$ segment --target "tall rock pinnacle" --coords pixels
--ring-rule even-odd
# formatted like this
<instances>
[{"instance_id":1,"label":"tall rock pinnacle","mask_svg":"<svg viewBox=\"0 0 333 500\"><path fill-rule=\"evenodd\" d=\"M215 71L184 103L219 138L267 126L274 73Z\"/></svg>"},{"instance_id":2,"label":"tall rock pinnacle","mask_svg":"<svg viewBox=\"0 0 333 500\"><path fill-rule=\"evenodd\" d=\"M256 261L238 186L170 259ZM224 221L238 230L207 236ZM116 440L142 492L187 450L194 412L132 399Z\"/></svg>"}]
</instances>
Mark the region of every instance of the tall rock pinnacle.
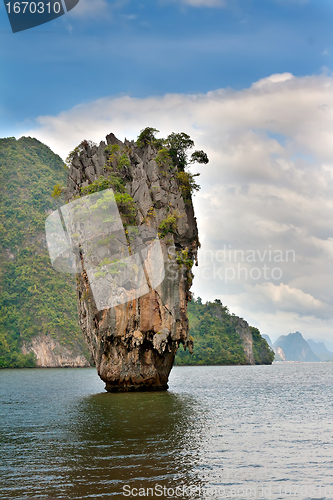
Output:
<instances>
[{"instance_id":1,"label":"tall rock pinnacle","mask_svg":"<svg viewBox=\"0 0 333 500\"><path fill-rule=\"evenodd\" d=\"M180 344L191 350L192 344L188 334L187 304L190 299L190 289L193 275L191 269L197 257L198 233L192 204L190 180L194 178L172 159L172 151L152 141L140 143L119 140L111 133L99 146L84 140L71 154L67 185L65 196L67 202L92 198L94 210L106 201L100 197L106 189L112 194L122 225L115 227L116 214L112 220L113 230L117 229L117 237L101 235L102 230L95 227L96 239L105 247L97 252L100 260L96 261L94 271L89 270L89 252L79 245L80 270L77 274L77 288L79 321L100 377L106 384L106 391L165 390L177 350ZM121 244L125 249L125 253L119 250ZM130 270L125 262L131 262Z\"/></svg>"}]
</instances>

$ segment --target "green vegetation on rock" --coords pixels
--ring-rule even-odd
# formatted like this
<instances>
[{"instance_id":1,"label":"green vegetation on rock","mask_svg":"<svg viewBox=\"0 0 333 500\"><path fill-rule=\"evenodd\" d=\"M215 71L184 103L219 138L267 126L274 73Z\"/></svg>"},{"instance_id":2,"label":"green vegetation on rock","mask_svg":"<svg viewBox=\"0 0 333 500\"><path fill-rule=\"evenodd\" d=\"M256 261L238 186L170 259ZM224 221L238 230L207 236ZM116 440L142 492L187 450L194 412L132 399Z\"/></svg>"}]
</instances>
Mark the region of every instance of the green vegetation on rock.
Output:
<instances>
[{"instance_id":1,"label":"green vegetation on rock","mask_svg":"<svg viewBox=\"0 0 333 500\"><path fill-rule=\"evenodd\" d=\"M156 139L155 135L160 131L152 127L146 127L145 129L141 130L136 142L138 147L143 148L145 145L150 144L156 147L158 146L162 146L163 142L163 139Z\"/></svg>"},{"instance_id":2,"label":"green vegetation on rock","mask_svg":"<svg viewBox=\"0 0 333 500\"><path fill-rule=\"evenodd\" d=\"M182 172L177 172L176 177L178 180L182 195L185 202L190 201L193 193L200 190L200 185L199 185L195 182L194 177L198 176L200 174L192 174L188 172L180 171Z\"/></svg>"},{"instance_id":3,"label":"green vegetation on rock","mask_svg":"<svg viewBox=\"0 0 333 500\"><path fill-rule=\"evenodd\" d=\"M21 350L22 344L39 334L49 334L61 344L69 347L73 353L88 354L87 348L78 324L74 277L71 275L58 273L52 268L46 246L44 225L46 217L62 203L51 197L53 186L59 182L65 184L67 175L63 161L46 146L37 140L29 137L22 137L21 139L9 138L0 140L0 178L2 186L0 208L0 251L1 255L0 270L0 368L12 367L35 366L34 355L22 355Z\"/></svg>"},{"instance_id":4,"label":"green vegetation on rock","mask_svg":"<svg viewBox=\"0 0 333 500\"><path fill-rule=\"evenodd\" d=\"M177 230L177 220L180 216L174 211L173 213L169 214L166 218L161 221L158 227L159 232L158 233L158 234L160 238L164 238L168 233L172 233L175 234Z\"/></svg>"},{"instance_id":5,"label":"green vegetation on rock","mask_svg":"<svg viewBox=\"0 0 333 500\"><path fill-rule=\"evenodd\" d=\"M250 327L252 335L253 341L253 353L256 364L263 364L263 363L267 364L267 362L272 363L275 357L274 352L270 347L265 339L261 335L258 329L254 327Z\"/></svg>"},{"instance_id":6,"label":"green vegetation on rock","mask_svg":"<svg viewBox=\"0 0 333 500\"><path fill-rule=\"evenodd\" d=\"M81 189L81 195L86 195L102 191L111 188L115 191L114 195L114 199L118 207L124 226L135 224L136 212L137 214L135 203L133 199L129 194L125 192L125 185L122 178L112 172L107 178L102 176L87 186Z\"/></svg>"},{"instance_id":7,"label":"green vegetation on rock","mask_svg":"<svg viewBox=\"0 0 333 500\"><path fill-rule=\"evenodd\" d=\"M121 193L125 193L125 185L122 179L117 175L112 173L107 177L101 176L96 180L87 186L83 187L81 190L81 195L86 195L102 191L111 188L116 192Z\"/></svg>"},{"instance_id":8,"label":"green vegetation on rock","mask_svg":"<svg viewBox=\"0 0 333 500\"><path fill-rule=\"evenodd\" d=\"M201 150L197 150L190 154L190 150L195 146L194 142L187 133L170 133L166 139L162 138L158 139L154 136L160 131L152 127L146 127L139 135L136 143L138 147L142 147L148 144L158 150L155 160L160 167L173 168L177 168L176 176L184 201L187 205L192 203L190 198L194 192L200 190L200 185L196 183L194 178L201 174L194 174L184 169L195 163L207 164L209 161L207 154Z\"/></svg>"},{"instance_id":9,"label":"green vegetation on rock","mask_svg":"<svg viewBox=\"0 0 333 500\"><path fill-rule=\"evenodd\" d=\"M192 300L188 305L188 315L190 327L189 331L194 343L193 354L181 349L178 350L175 360L175 365L231 365L248 364L241 339L236 330L237 324L237 318L229 313L228 308L222 305L220 301L210 302L203 304L199 297L196 301ZM270 349L267 343L261 336L257 328L249 327L252 334L253 343L252 348L255 361L256 364L270 364L274 358L274 353Z\"/></svg>"},{"instance_id":10,"label":"green vegetation on rock","mask_svg":"<svg viewBox=\"0 0 333 500\"><path fill-rule=\"evenodd\" d=\"M172 161L167 148L163 148L159 150L157 155L155 159L156 163L160 166L165 165L170 165Z\"/></svg>"},{"instance_id":11,"label":"green vegetation on rock","mask_svg":"<svg viewBox=\"0 0 333 500\"><path fill-rule=\"evenodd\" d=\"M18 140L11 138L0 140L0 179L2 185L0 211L0 250L1 254L0 271L0 368L34 366L35 360L32 354L22 355L21 346L40 334L48 334L75 353L88 355L87 347L78 323L74 276L57 272L52 268L46 246L44 224L48 215L63 203L61 199L62 186L66 184L67 173L62 160L45 145L35 139L24 137ZM191 336L194 340L194 351L192 357L188 351L179 350L176 357L176 365L247 364L240 335L236 332L237 318L229 314L228 309L219 302L202 304L201 300L189 302L188 309ZM116 167L108 177L102 177L81 190L81 196L112 188L125 225L134 223L136 210L134 200L127 194L123 177ZM274 355L256 328L249 327L252 334L254 359L256 363L272 362ZM160 236L177 232L178 213L174 211L159 223ZM184 249L176 255L177 264L191 275L192 260ZM140 139L156 143L154 137L155 129L151 129ZM120 148L109 145L107 153L120 159ZM165 149L160 155L160 162L171 162ZM92 145L87 141L83 141L75 152ZM120 264L112 260L113 273L119 272ZM152 217L156 216L153 206L147 214ZM58 199L50 196L55 185L54 193ZM186 143L188 137L179 137ZM74 153L67 160L69 165ZM158 143L158 151L163 147ZM98 272L103 272L103 265Z\"/></svg>"}]
</instances>

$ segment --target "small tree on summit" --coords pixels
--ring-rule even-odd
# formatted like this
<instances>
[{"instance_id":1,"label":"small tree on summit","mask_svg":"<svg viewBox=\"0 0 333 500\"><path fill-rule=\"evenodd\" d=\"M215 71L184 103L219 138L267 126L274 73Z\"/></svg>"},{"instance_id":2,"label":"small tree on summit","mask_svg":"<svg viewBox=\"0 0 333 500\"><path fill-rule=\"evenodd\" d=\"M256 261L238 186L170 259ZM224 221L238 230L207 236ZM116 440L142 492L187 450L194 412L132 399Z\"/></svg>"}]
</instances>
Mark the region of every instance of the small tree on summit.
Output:
<instances>
[{"instance_id":1,"label":"small tree on summit","mask_svg":"<svg viewBox=\"0 0 333 500\"><path fill-rule=\"evenodd\" d=\"M141 131L137 139L137 146L141 148L146 145L154 143L155 140L156 142L155 134L159 132L160 131L152 127L146 127L145 129L141 130Z\"/></svg>"},{"instance_id":2,"label":"small tree on summit","mask_svg":"<svg viewBox=\"0 0 333 500\"><path fill-rule=\"evenodd\" d=\"M209 161L207 154L202 150L197 150L191 154L191 158L190 163L198 163L207 164Z\"/></svg>"},{"instance_id":3,"label":"small tree on summit","mask_svg":"<svg viewBox=\"0 0 333 500\"><path fill-rule=\"evenodd\" d=\"M166 138L166 143L169 149L169 153L175 166L176 166L183 172L188 163L188 150L194 147L194 142L187 133L181 133L172 133Z\"/></svg>"},{"instance_id":4,"label":"small tree on summit","mask_svg":"<svg viewBox=\"0 0 333 500\"><path fill-rule=\"evenodd\" d=\"M207 164L209 160L206 153L201 150L194 151L189 157L189 150L194 147L194 142L189 135L183 132L177 133L172 132L166 139L158 139L154 136L160 131L152 127L147 127L140 132L137 141L137 146L142 147L145 145L150 144L158 149L163 148L164 157L166 149L172 161L173 165L177 167L179 171L183 171L189 164L198 163Z\"/></svg>"},{"instance_id":5,"label":"small tree on summit","mask_svg":"<svg viewBox=\"0 0 333 500\"><path fill-rule=\"evenodd\" d=\"M189 135L183 132L179 133L172 133L165 139L158 139L154 136L160 131L152 127L147 127L140 132L137 141L137 146L141 148L148 144L159 150L155 160L159 166L170 164L172 168L177 167L177 171L176 175L185 203L190 203L191 195L194 191L198 191L200 187L193 178L201 174L194 174L185 171L185 168L194 163L208 164L209 160L206 153L201 150L196 150L190 156L190 151L194 146L194 142Z\"/></svg>"},{"instance_id":6,"label":"small tree on summit","mask_svg":"<svg viewBox=\"0 0 333 500\"><path fill-rule=\"evenodd\" d=\"M189 158L188 156L190 148L191 150L194 146L194 142L187 133L172 133L168 136L166 140L166 144L169 149L169 155L171 156L173 163L177 166L179 170L183 171L189 164L196 163L202 163L207 164L209 161L206 153L202 150L194 151Z\"/></svg>"}]
</instances>

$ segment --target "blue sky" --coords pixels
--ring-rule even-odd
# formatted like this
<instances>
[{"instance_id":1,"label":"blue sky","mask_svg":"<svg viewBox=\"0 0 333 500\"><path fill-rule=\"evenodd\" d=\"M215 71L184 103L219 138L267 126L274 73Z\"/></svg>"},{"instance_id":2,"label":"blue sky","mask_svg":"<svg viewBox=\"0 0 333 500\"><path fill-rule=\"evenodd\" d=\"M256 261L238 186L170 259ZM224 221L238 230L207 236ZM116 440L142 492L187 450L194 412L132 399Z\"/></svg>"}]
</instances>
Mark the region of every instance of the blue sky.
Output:
<instances>
[{"instance_id":1,"label":"blue sky","mask_svg":"<svg viewBox=\"0 0 333 500\"><path fill-rule=\"evenodd\" d=\"M85 138L98 142L111 132L121 139L135 139L142 128L149 126L157 127L164 137L173 131L190 133L198 149L206 150L210 159L209 166L192 168L200 173L201 191L193 198L202 246L199 253L199 267L195 268L194 293L207 301L219 298L235 312L272 338L298 330L307 338L333 340L333 203L333 1L324 0L81 0L71 12L45 25L15 34L11 33L4 5L0 5L0 137L28 135L38 138L63 157ZM221 262L221 252L226 249L257 257L254 262ZM263 263L271 268L266 278L261 271ZM238 266L247 268L238 276ZM290 250L295 259L285 257ZM281 259L271 259L271 253Z\"/></svg>"},{"instance_id":2,"label":"blue sky","mask_svg":"<svg viewBox=\"0 0 333 500\"><path fill-rule=\"evenodd\" d=\"M206 5L221 3L202 0L201 5L196 7L179 0L150 1L124 0L81 0L78 6L66 15L45 25L15 34L11 33L4 6L0 5L1 109L0 136L15 135L38 115L55 114L83 102L111 95L127 94L139 97L169 93L203 93L220 88L231 87L239 90L272 73L290 72L297 76L319 73L324 66L330 69L332 65L332 17L333 5L330 0L297 1L293 0L230 0L223 6L207 7Z\"/></svg>"}]
</instances>

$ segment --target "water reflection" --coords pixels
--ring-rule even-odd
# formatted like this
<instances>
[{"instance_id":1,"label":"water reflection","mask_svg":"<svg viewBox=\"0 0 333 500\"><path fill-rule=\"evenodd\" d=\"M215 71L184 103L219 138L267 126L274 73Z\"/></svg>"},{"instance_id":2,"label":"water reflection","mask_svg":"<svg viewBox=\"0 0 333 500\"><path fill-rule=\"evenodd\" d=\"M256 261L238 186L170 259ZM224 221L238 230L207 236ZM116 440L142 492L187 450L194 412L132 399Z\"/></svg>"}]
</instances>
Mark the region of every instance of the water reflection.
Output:
<instances>
[{"instance_id":1,"label":"water reflection","mask_svg":"<svg viewBox=\"0 0 333 500\"><path fill-rule=\"evenodd\" d=\"M123 487L127 485L127 490L134 488L155 488L157 484L171 488L181 485L199 485L199 479L196 475L195 466L199 461L200 437L202 422L202 407L199 415L196 401L194 397L158 392L159 393L99 394L84 398L80 401L72 415L71 423L67 428L67 443L61 451L67 467L66 478L62 477L62 492L69 498L108 498L112 496L119 498L123 497Z\"/></svg>"},{"instance_id":2,"label":"water reflection","mask_svg":"<svg viewBox=\"0 0 333 500\"><path fill-rule=\"evenodd\" d=\"M289 495L283 491L309 491L314 488L313 498L332 498L332 437L333 363L305 363L290 365L223 367L176 367L171 374L170 386L174 392L165 393L97 394L104 387L93 369L45 370L0 370L0 474L1 500L16 499L123 499L123 486L142 487L189 485L202 486L203 495L196 495L194 499L246 498L242 493L231 493L233 489L254 488L257 494L250 498L282 499ZM228 494L211 495L211 489L222 486ZM270 488L271 494L265 496L261 493L263 484ZM288 493L294 500L304 500L305 496ZM189 496L183 495L180 500L187 500Z\"/></svg>"}]
</instances>

